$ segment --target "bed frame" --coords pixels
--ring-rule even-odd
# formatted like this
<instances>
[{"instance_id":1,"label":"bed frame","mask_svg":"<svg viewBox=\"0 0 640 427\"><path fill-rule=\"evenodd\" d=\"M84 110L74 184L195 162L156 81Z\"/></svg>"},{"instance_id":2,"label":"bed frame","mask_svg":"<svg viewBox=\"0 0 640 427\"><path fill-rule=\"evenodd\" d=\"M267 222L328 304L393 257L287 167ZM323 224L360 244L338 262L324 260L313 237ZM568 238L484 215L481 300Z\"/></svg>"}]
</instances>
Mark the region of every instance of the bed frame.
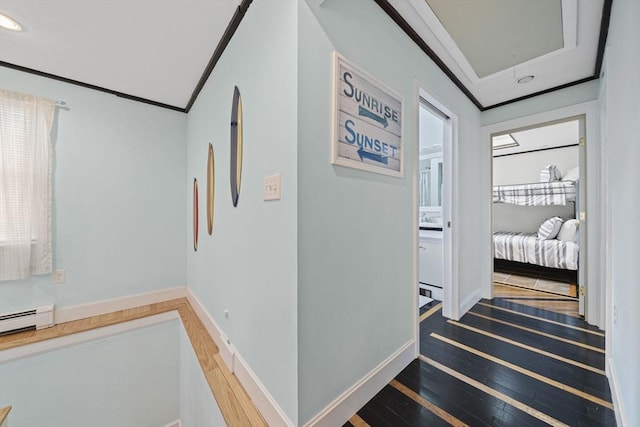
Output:
<instances>
[{"instance_id":1,"label":"bed frame","mask_svg":"<svg viewBox=\"0 0 640 427\"><path fill-rule=\"evenodd\" d=\"M524 276L538 278L573 284L578 284L578 270L573 270L559 269L540 266L535 264L523 263L494 258L494 272L498 272L508 274L513 273Z\"/></svg>"}]
</instances>

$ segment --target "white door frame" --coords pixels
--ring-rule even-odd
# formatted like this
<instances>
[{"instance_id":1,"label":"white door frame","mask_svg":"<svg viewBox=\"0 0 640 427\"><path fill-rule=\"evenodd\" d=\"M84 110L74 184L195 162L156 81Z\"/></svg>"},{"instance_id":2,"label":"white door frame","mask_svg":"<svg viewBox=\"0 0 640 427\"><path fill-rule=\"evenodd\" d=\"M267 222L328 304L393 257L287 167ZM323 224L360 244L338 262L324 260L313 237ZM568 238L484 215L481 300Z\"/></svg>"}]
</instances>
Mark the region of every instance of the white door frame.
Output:
<instances>
[{"instance_id":1,"label":"white door frame","mask_svg":"<svg viewBox=\"0 0 640 427\"><path fill-rule=\"evenodd\" d=\"M586 262L585 277L584 282L587 286L585 320L602 328L605 327L605 311L600 309L606 298L599 248L602 246L601 219L600 203L601 199L600 182L600 122L597 101L587 102L501 122L483 126L481 130L481 144L491 144L490 139L491 134L497 133L505 130L529 127L541 123L557 121L571 117L584 116L586 123L586 158L588 177L583 176L586 171L581 171L581 182L585 183L588 179L586 198L588 202L586 210L586 217L589 225L587 229L587 240L589 244L584 254L581 250L580 257ZM493 269L489 269L489 275L482 280L483 298L491 299L493 295L492 276ZM484 194L485 203L489 204L492 209L492 189L490 184ZM488 247L487 253L489 256L488 263L493 262L493 243L490 238L486 243ZM492 172L492 150L489 150L489 156L487 160L491 165L490 169Z\"/></svg>"},{"instance_id":2,"label":"white door frame","mask_svg":"<svg viewBox=\"0 0 640 427\"><path fill-rule=\"evenodd\" d=\"M449 117L445 139L451 142L443 146L443 204L442 208L443 224L443 316L457 320L459 319L458 261L458 245L456 227L458 218L457 211L457 204L458 187L456 178L458 169L458 116L452 110L423 88L419 81L414 80L415 94L414 102L416 126L415 125L416 144L412 171L415 171L413 180L414 194L413 218L416 229L414 240L414 275L416 306L419 289L418 276L418 243L419 231L417 227L418 221L418 182L419 136L419 119L420 97L424 99ZM415 324L416 354L419 354L419 314Z\"/></svg>"}]
</instances>

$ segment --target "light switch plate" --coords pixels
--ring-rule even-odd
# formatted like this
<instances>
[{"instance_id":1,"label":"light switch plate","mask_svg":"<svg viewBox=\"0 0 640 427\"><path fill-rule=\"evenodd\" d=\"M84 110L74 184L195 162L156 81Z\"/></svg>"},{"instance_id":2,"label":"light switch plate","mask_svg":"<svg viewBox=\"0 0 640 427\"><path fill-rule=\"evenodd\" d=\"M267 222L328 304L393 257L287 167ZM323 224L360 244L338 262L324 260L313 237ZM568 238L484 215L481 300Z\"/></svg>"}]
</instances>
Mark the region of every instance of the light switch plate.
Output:
<instances>
[{"instance_id":1,"label":"light switch plate","mask_svg":"<svg viewBox=\"0 0 640 427\"><path fill-rule=\"evenodd\" d=\"M263 192L265 201L272 200L281 200L281 174L279 173L274 175L268 176L264 178L264 190Z\"/></svg>"}]
</instances>

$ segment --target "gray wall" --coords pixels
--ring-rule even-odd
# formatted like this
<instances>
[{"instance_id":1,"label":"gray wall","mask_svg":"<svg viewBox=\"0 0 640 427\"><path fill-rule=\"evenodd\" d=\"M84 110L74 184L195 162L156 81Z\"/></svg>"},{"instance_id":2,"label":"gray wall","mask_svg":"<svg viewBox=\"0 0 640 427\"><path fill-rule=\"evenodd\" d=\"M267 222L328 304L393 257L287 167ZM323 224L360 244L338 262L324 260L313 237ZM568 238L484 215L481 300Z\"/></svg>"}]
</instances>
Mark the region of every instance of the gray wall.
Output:
<instances>
[{"instance_id":1,"label":"gray wall","mask_svg":"<svg viewBox=\"0 0 640 427\"><path fill-rule=\"evenodd\" d=\"M66 269L67 281L63 284L53 284L52 275L35 276L27 280L0 282L0 313L28 308L41 304L56 303L56 308L131 295L184 285L186 273L185 256L185 214L184 197L186 115L76 86L6 68L0 66L0 84L3 88L67 102L68 110L59 109L54 134L53 223L53 252L54 269Z\"/></svg>"},{"instance_id":2,"label":"gray wall","mask_svg":"<svg viewBox=\"0 0 640 427\"><path fill-rule=\"evenodd\" d=\"M421 86L459 116L459 222L456 227L460 237L460 302L480 291L479 277L490 277L490 255L482 246L482 235L490 236L489 206L482 206L481 189L490 184L489 144L479 145L479 112L451 82L374 2L326 0L319 7L317 2L301 2L299 7L298 158L299 189L298 218L299 306L298 311L299 369L299 423L303 424L413 338L417 313L413 303L417 226L415 208L418 140L416 77ZM403 96L405 101L403 139L405 178L394 178L331 165L332 81L332 53L334 49Z\"/></svg>"},{"instance_id":3,"label":"gray wall","mask_svg":"<svg viewBox=\"0 0 640 427\"><path fill-rule=\"evenodd\" d=\"M552 164L557 166L562 176L570 169L578 166L579 156L578 146L570 147L506 156L493 157L493 185L500 185L521 184L526 183L539 182L540 172L546 165Z\"/></svg>"},{"instance_id":4,"label":"gray wall","mask_svg":"<svg viewBox=\"0 0 640 427\"><path fill-rule=\"evenodd\" d=\"M297 73L296 66L297 44L297 1L257 1L252 4L188 116L187 145L187 174L180 179L188 195L181 203L187 206L187 243L181 247L187 253L187 278L188 285L241 356L291 420L297 420L297 162ZM233 208L230 193L230 121L233 90L237 84L241 92L244 112L244 153L239 205ZM205 207L207 155L209 142L214 146L216 184L213 235L208 236ZM198 251L194 253L192 239L192 184L195 176L200 184L200 241ZM263 201L263 178L275 173L282 173L282 200L267 202Z\"/></svg>"},{"instance_id":5,"label":"gray wall","mask_svg":"<svg viewBox=\"0 0 640 427\"><path fill-rule=\"evenodd\" d=\"M640 425L640 367L637 361L640 350L638 327L640 323L640 266L638 255L640 251L640 224L637 219L640 208L640 130L640 84L638 80L638 70L640 66L640 53L637 42L640 38L640 2L627 0L615 0L613 6L606 51L606 61L601 98L603 114L604 141L603 146L605 189L605 234L607 285L610 289L608 336L608 353L610 373L614 380L612 384L621 404L623 419L628 427Z\"/></svg>"}]
</instances>

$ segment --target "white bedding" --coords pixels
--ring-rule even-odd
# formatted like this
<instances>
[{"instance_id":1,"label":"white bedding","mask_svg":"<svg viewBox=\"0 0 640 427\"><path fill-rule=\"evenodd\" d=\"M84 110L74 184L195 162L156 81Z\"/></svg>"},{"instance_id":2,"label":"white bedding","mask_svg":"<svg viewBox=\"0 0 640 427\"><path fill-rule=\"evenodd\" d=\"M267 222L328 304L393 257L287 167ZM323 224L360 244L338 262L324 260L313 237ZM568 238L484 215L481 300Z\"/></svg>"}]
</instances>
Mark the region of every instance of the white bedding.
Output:
<instances>
[{"instance_id":1,"label":"white bedding","mask_svg":"<svg viewBox=\"0 0 640 427\"><path fill-rule=\"evenodd\" d=\"M553 239L549 240L539 240L536 233L504 232L494 232L494 258L533 264L547 267L571 270L578 270L578 258L579 248L577 243Z\"/></svg>"}]
</instances>

